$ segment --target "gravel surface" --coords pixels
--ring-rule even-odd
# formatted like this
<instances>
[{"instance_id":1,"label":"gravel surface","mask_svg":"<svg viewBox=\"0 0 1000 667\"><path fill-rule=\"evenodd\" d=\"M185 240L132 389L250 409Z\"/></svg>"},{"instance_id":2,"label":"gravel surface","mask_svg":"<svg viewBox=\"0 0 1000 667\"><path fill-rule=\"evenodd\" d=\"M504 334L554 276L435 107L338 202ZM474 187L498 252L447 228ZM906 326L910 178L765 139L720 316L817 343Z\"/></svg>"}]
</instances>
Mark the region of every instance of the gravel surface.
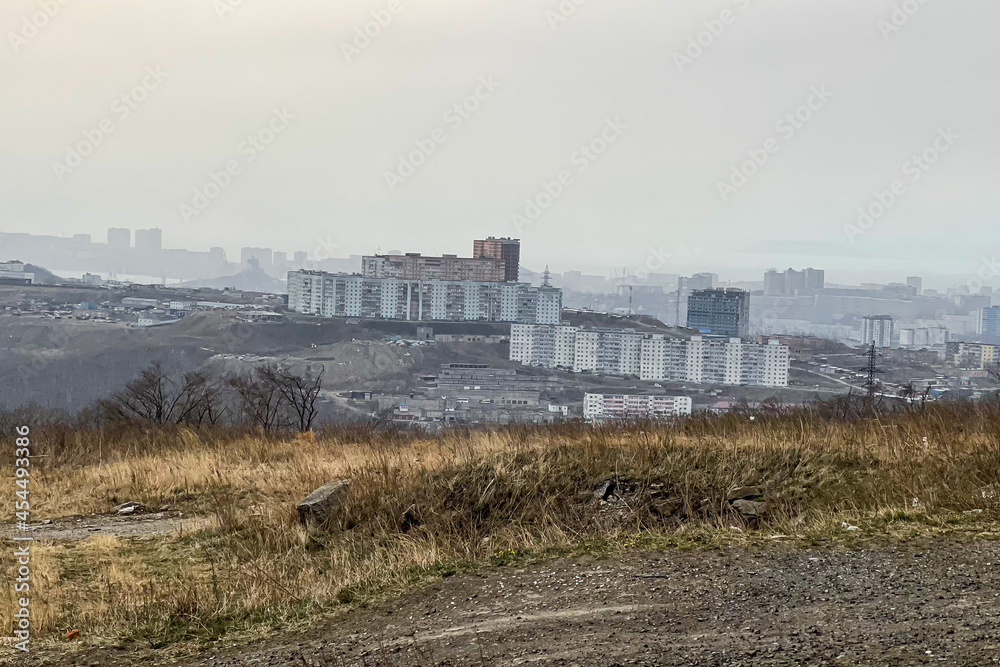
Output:
<instances>
[{"instance_id":1,"label":"gravel surface","mask_svg":"<svg viewBox=\"0 0 1000 667\"><path fill-rule=\"evenodd\" d=\"M101 535L129 538L150 536L200 528L210 520L182 517L181 512L168 512L144 513L127 516L105 515L92 515L62 518L46 523L34 523L29 525L27 531L20 531L12 524L0 525L0 542L11 540L15 537L29 536L38 541L79 541Z\"/></svg>"},{"instance_id":2,"label":"gravel surface","mask_svg":"<svg viewBox=\"0 0 1000 667\"><path fill-rule=\"evenodd\" d=\"M619 665L726 666L821 665L1000 665L1000 543L922 541L852 550L770 548L761 550L677 551L630 555L619 560L573 559L524 568L497 568L478 575L457 575L373 608L356 609L310 635L212 655L185 663L188 667L240 667L494 665L615 666ZM75 664L119 664L119 660L91 654Z\"/></svg>"}]
</instances>

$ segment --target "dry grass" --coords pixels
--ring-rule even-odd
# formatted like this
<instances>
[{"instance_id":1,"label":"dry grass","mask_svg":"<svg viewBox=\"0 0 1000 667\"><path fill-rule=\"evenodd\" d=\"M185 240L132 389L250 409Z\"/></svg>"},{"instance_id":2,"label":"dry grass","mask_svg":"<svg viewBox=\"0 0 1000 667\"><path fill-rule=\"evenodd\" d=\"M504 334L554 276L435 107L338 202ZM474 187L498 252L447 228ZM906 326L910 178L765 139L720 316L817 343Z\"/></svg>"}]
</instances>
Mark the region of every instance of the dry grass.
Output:
<instances>
[{"instance_id":1,"label":"dry grass","mask_svg":"<svg viewBox=\"0 0 1000 667\"><path fill-rule=\"evenodd\" d=\"M752 532L726 501L736 487L760 486L768 500L769 514L759 532L787 534L814 541L839 531L844 520L886 535L933 534L970 520L962 511L985 510L979 517L993 520L1000 485L1000 407L956 405L844 424L810 414L702 419L675 425L593 429L584 426L449 433L439 438L393 433L376 436L361 431L335 430L317 437L268 438L246 433L181 430L99 432L52 426L35 434L37 462L32 482L35 519L105 511L127 499L214 516L213 527L187 535L128 540L106 538L34 546L36 632L56 632L78 627L89 637L136 638L155 646L190 638L213 638L236 631L259 633L303 623L348 602L405 586L423 577L491 561L502 564L531 553L649 546L673 542L745 541ZM334 521L323 530L307 532L295 520L293 503L324 482L352 477L351 494ZM601 505L587 492L607 477L621 480L621 500ZM9 625L14 596L0 596L0 623ZM3 555L0 564L7 571L13 563Z\"/></svg>"}]
</instances>

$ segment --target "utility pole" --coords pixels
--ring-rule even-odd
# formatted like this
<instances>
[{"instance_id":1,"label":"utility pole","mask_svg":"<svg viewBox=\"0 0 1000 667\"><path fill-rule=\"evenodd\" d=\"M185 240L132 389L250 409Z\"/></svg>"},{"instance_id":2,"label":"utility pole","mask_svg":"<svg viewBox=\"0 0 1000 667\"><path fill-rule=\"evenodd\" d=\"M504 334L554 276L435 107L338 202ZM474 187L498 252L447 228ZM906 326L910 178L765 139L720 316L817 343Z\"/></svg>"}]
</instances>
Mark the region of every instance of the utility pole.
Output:
<instances>
[{"instance_id":1,"label":"utility pole","mask_svg":"<svg viewBox=\"0 0 1000 667\"><path fill-rule=\"evenodd\" d=\"M865 387L867 391L867 402L869 410L873 413L875 404L875 397L880 384L877 380L876 375L885 372L877 367L877 361L879 356L874 340L868 350L867 357L868 362L865 368L860 369L866 373Z\"/></svg>"}]
</instances>

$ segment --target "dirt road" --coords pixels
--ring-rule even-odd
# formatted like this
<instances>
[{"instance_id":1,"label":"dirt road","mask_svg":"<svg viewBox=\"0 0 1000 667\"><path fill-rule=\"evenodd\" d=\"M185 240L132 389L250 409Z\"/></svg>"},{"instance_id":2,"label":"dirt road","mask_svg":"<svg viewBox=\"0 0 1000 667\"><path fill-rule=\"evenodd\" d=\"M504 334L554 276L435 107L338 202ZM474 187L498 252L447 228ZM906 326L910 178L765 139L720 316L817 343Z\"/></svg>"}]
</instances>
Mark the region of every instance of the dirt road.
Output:
<instances>
[{"instance_id":1,"label":"dirt road","mask_svg":"<svg viewBox=\"0 0 1000 667\"><path fill-rule=\"evenodd\" d=\"M636 665L774 666L779 665L1000 665L1000 542L927 541L857 550L771 548L766 550L680 551L632 555L619 560L576 559L523 568L500 568L476 575L459 575L372 609L356 609L312 635L228 653L220 652L186 664L190 667L414 666L517 665L601 666ZM111 664L92 652L74 664ZM113 664L123 663L118 652Z\"/></svg>"}]
</instances>

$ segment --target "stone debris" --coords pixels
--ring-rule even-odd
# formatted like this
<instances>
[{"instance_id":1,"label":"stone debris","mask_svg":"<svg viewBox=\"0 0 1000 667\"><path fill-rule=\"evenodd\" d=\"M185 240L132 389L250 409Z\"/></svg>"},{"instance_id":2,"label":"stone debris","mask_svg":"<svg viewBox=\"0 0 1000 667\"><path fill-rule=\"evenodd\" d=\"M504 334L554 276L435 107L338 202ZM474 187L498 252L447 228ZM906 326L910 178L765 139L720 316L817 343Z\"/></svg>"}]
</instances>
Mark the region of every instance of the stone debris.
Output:
<instances>
[{"instance_id":1,"label":"stone debris","mask_svg":"<svg viewBox=\"0 0 1000 667\"><path fill-rule=\"evenodd\" d=\"M302 525L306 525L310 523L324 523L329 519L333 512L346 496L351 483L350 479L332 482L321 487L313 492L307 497L296 505Z\"/></svg>"},{"instance_id":2,"label":"stone debris","mask_svg":"<svg viewBox=\"0 0 1000 667\"><path fill-rule=\"evenodd\" d=\"M127 502L114 507L113 511L119 515L132 515L144 513L146 512L146 508L143 504L132 501L131 502Z\"/></svg>"}]
</instances>

